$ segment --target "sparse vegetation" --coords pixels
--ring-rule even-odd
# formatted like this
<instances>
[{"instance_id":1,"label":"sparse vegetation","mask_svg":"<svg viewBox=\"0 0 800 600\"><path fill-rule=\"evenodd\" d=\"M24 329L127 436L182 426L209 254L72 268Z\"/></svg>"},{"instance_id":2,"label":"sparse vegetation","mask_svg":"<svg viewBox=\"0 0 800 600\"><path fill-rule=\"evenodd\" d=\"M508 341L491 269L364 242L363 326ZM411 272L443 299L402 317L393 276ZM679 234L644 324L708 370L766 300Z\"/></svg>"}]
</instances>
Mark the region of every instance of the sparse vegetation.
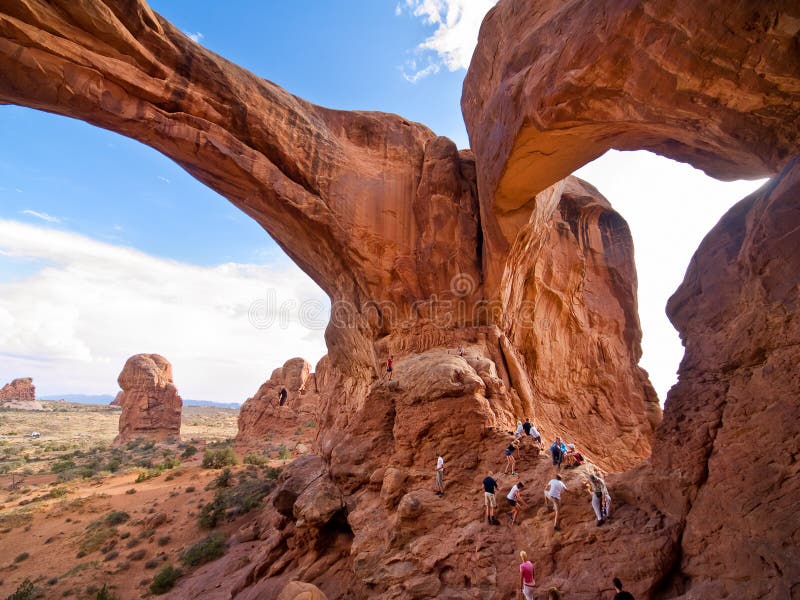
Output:
<instances>
[{"instance_id":1,"label":"sparse vegetation","mask_svg":"<svg viewBox=\"0 0 800 600\"><path fill-rule=\"evenodd\" d=\"M198 518L198 525L204 529L213 529L227 516L234 517L248 512L259 505L265 496L274 488L277 475L280 471L276 469L269 469L264 479L240 476L238 484L234 487L224 488L219 489L212 501L202 506Z\"/></svg>"},{"instance_id":2,"label":"sparse vegetation","mask_svg":"<svg viewBox=\"0 0 800 600\"><path fill-rule=\"evenodd\" d=\"M18 563L22 562L30 557L30 554L27 552L23 552L21 553L15 557L14 562L14 563Z\"/></svg>"},{"instance_id":3,"label":"sparse vegetation","mask_svg":"<svg viewBox=\"0 0 800 600\"><path fill-rule=\"evenodd\" d=\"M117 596L108 588L107 584L103 584L102 588L98 591L95 597L95 600L117 600Z\"/></svg>"},{"instance_id":4,"label":"sparse vegetation","mask_svg":"<svg viewBox=\"0 0 800 600\"><path fill-rule=\"evenodd\" d=\"M225 551L225 539L223 535L218 533L207 537L191 546L182 554L181 559L184 564L188 566L196 566L210 562L224 555Z\"/></svg>"},{"instance_id":5,"label":"sparse vegetation","mask_svg":"<svg viewBox=\"0 0 800 600\"><path fill-rule=\"evenodd\" d=\"M287 460L291 457L291 453L289 449L286 446L282 445L281 446L278 451L278 458L281 460Z\"/></svg>"},{"instance_id":6,"label":"sparse vegetation","mask_svg":"<svg viewBox=\"0 0 800 600\"><path fill-rule=\"evenodd\" d=\"M30 580L26 578L19 586L16 591L7 597L7 600L32 600L39 596L39 591Z\"/></svg>"},{"instance_id":7,"label":"sparse vegetation","mask_svg":"<svg viewBox=\"0 0 800 600\"><path fill-rule=\"evenodd\" d=\"M172 588L181 574L179 570L174 568L172 565L166 565L159 573L155 575L149 587L152 594L159 595L164 594Z\"/></svg>"},{"instance_id":8,"label":"sparse vegetation","mask_svg":"<svg viewBox=\"0 0 800 600\"><path fill-rule=\"evenodd\" d=\"M263 466L267 464L268 460L266 456L260 454L254 453L250 453L244 456L243 461L246 464L254 465L259 466Z\"/></svg>"},{"instance_id":9,"label":"sparse vegetation","mask_svg":"<svg viewBox=\"0 0 800 600\"><path fill-rule=\"evenodd\" d=\"M181 455L181 459L186 459L190 458L195 455L198 451L197 447L190 444L185 447Z\"/></svg>"},{"instance_id":10,"label":"sparse vegetation","mask_svg":"<svg viewBox=\"0 0 800 600\"><path fill-rule=\"evenodd\" d=\"M237 459L231 446L224 446L216 449L208 448L205 450L202 462L202 466L205 468L211 468L218 469L227 466L232 466L237 464Z\"/></svg>"}]
</instances>

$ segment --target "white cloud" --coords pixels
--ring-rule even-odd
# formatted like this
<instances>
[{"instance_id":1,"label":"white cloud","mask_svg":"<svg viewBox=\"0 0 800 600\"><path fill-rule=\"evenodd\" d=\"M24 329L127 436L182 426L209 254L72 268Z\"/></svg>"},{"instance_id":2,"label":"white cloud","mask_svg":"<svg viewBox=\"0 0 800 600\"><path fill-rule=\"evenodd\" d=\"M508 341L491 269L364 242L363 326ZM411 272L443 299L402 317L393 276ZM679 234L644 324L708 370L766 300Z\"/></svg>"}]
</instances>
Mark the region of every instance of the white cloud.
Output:
<instances>
[{"instance_id":1,"label":"white cloud","mask_svg":"<svg viewBox=\"0 0 800 600\"><path fill-rule=\"evenodd\" d=\"M53 216L43 212L34 211L34 210L27 209L20 212L22 213L33 216L48 222L55 223L59 223L61 222L60 218Z\"/></svg>"},{"instance_id":2,"label":"white cloud","mask_svg":"<svg viewBox=\"0 0 800 600\"><path fill-rule=\"evenodd\" d=\"M191 33L193 32L185 32L188 37L193 41L196 43L200 43L203 38L204 38L204 34L198 31L198 32Z\"/></svg>"},{"instance_id":3,"label":"white cloud","mask_svg":"<svg viewBox=\"0 0 800 600\"><path fill-rule=\"evenodd\" d=\"M0 284L0 381L31 375L40 393L116 393L116 379L128 356L142 352L158 352L173 362L176 384L183 397L224 401L242 401L253 394L273 369L292 356L302 356L314 364L324 353L323 329L329 308L327 297L298 267L286 261L269 265L228 263L206 268L156 257L131 248L100 242L84 236L0 219L0 262L40 260L45 266L27 277ZM322 312L310 328L300 323L300 306L318 306ZM262 308L259 326L270 325L266 329L254 326L248 313L255 302Z\"/></svg>"},{"instance_id":4,"label":"white cloud","mask_svg":"<svg viewBox=\"0 0 800 600\"><path fill-rule=\"evenodd\" d=\"M159 180L165 183L170 184L171 182L168 178L161 176L157 176L158 180Z\"/></svg>"},{"instance_id":5,"label":"white cloud","mask_svg":"<svg viewBox=\"0 0 800 600\"><path fill-rule=\"evenodd\" d=\"M404 79L410 83L415 84L419 80L429 75L437 73L440 69L439 65L435 63L431 63L425 68L417 70L413 68L411 74L407 73L403 68L402 73Z\"/></svg>"},{"instance_id":6,"label":"white cloud","mask_svg":"<svg viewBox=\"0 0 800 600\"><path fill-rule=\"evenodd\" d=\"M648 372L662 403L668 390L676 381L676 372L684 351L678 336L665 314L666 302L682 282L690 260L703 238L731 206L758 188L766 180L724 182L713 179L690 166L645 151L622 152L612 150L578 170L575 175L594 184L629 224L634 241L638 283L639 314L643 333L643 356L640 363Z\"/></svg>"},{"instance_id":7,"label":"white cloud","mask_svg":"<svg viewBox=\"0 0 800 600\"><path fill-rule=\"evenodd\" d=\"M468 68L476 44L481 23L486 13L498 0L406 0L396 6L395 14L401 14L405 9L413 16L419 18L427 25L436 27L434 33L416 47L415 52L424 56L435 55L435 64L444 66L451 71ZM439 71L428 66L418 71L412 65L413 60L406 63L406 67L403 71L404 78L412 83L423 77ZM406 70L413 71L409 75Z\"/></svg>"}]
</instances>

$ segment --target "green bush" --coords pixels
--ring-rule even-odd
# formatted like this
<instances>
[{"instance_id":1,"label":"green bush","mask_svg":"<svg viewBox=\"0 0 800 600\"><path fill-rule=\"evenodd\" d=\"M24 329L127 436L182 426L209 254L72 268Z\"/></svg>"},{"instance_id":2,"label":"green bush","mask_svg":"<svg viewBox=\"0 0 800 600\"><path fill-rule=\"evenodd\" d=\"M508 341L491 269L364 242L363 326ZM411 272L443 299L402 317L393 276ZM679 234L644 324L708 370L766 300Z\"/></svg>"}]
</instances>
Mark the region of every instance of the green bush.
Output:
<instances>
[{"instance_id":1,"label":"green bush","mask_svg":"<svg viewBox=\"0 0 800 600\"><path fill-rule=\"evenodd\" d=\"M75 468L76 464L71 460L64 460L60 461L56 461L51 467L51 473L59 473L71 469Z\"/></svg>"},{"instance_id":2,"label":"green bush","mask_svg":"<svg viewBox=\"0 0 800 600\"><path fill-rule=\"evenodd\" d=\"M219 534L213 534L196 543L185 550L181 557L182 562L188 566L198 566L214 560L224 555L225 551L225 539L223 535Z\"/></svg>"},{"instance_id":3,"label":"green bush","mask_svg":"<svg viewBox=\"0 0 800 600\"><path fill-rule=\"evenodd\" d=\"M30 554L27 552L23 552L16 556L14 560L14 563L18 563L22 562L30 557Z\"/></svg>"},{"instance_id":4,"label":"green bush","mask_svg":"<svg viewBox=\"0 0 800 600\"><path fill-rule=\"evenodd\" d=\"M127 512L115 510L110 512L106 515L105 520L106 524L113 526L121 524L127 521L130 517Z\"/></svg>"},{"instance_id":5,"label":"green bush","mask_svg":"<svg viewBox=\"0 0 800 600\"><path fill-rule=\"evenodd\" d=\"M254 477L241 481L234 487L221 489L217 492L213 501L203 505L198 516L198 525L204 529L213 529L222 521L226 514L238 515L245 514L260 505L263 498L269 494L275 486L274 477L263 480ZM270 470L276 475L280 470Z\"/></svg>"},{"instance_id":6,"label":"green bush","mask_svg":"<svg viewBox=\"0 0 800 600\"><path fill-rule=\"evenodd\" d=\"M278 453L278 458L282 460L287 460L291 457L291 453L289 449L286 447L282 445L279 450Z\"/></svg>"},{"instance_id":7,"label":"green bush","mask_svg":"<svg viewBox=\"0 0 800 600\"><path fill-rule=\"evenodd\" d=\"M15 592L8 596L6 600L32 600L38 596L38 590L30 580L26 578L20 585Z\"/></svg>"},{"instance_id":8,"label":"green bush","mask_svg":"<svg viewBox=\"0 0 800 600\"><path fill-rule=\"evenodd\" d=\"M243 461L245 464L249 464L258 466L262 466L266 465L268 461L267 457L260 454L255 453L251 453L244 456Z\"/></svg>"},{"instance_id":9,"label":"green bush","mask_svg":"<svg viewBox=\"0 0 800 600\"><path fill-rule=\"evenodd\" d=\"M217 469L238 464L235 454L231 446L227 446L217 449L206 449L204 453L202 464L203 468L213 468Z\"/></svg>"},{"instance_id":10,"label":"green bush","mask_svg":"<svg viewBox=\"0 0 800 600\"><path fill-rule=\"evenodd\" d=\"M198 451L197 447L193 445L187 445L181 454L181 458L187 459L195 455Z\"/></svg>"},{"instance_id":11,"label":"green bush","mask_svg":"<svg viewBox=\"0 0 800 600\"><path fill-rule=\"evenodd\" d=\"M108 588L107 584L103 584L102 588L98 591L95 600L117 600L117 596Z\"/></svg>"},{"instance_id":12,"label":"green bush","mask_svg":"<svg viewBox=\"0 0 800 600\"><path fill-rule=\"evenodd\" d=\"M159 573L154 576L149 588L151 592L156 595L160 595L165 593L171 589L181 574L180 570L175 569L172 565L166 565Z\"/></svg>"},{"instance_id":13,"label":"green bush","mask_svg":"<svg viewBox=\"0 0 800 600\"><path fill-rule=\"evenodd\" d=\"M213 489L226 488L231 486L233 477L231 471L229 467L225 467L220 473L217 477L216 477L207 485L206 489Z\"/></svg>"}]
</instances>

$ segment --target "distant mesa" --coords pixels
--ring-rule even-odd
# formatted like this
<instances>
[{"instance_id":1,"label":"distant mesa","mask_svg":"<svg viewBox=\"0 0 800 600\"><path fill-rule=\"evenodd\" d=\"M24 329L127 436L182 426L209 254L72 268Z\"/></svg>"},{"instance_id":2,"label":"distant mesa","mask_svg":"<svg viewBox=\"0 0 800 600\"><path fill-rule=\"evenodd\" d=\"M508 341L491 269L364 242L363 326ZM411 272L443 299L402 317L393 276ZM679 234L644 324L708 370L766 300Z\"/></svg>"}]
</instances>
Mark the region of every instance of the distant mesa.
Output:
<instances>
[{"instance_id":1,"label":"distant mesa","mask_svg":"<svg viewBox=\"0 0 800 600\"><path fill-rule=\"evenodd\" d=\"M7 384L0 391L0 408L8 409L31 410L44 410L42 404L36 400L35 389L32 378L18 378Z\"/></svg>"},{"instance_id":2,"label":"distant mesa","mask_svg":"<svg viewBox=\"0 0 800 600\"><path fill-rule=\"evenodd\" d=\"M157 354L138 354L129 358L118 378L118 382L122 390L117 396L115 400L122 409L119 421L119 433L113 444L118 445L132 439L141 437L158 441L179 437L181 421L182 401L173 382L171 363L165 358Z\"/></svg>"}]
</instances>

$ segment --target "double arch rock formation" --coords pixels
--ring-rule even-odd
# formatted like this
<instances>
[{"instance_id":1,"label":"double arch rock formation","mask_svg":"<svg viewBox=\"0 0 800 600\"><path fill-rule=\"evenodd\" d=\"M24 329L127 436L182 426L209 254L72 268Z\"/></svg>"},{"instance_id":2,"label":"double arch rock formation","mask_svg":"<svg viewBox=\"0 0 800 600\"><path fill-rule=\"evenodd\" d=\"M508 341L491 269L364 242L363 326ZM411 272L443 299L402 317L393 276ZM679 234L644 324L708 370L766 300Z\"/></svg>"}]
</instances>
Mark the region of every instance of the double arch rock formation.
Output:
<instances>
[{"instance_id":1,"label":"double arch rock formation","mask_svg":"<svg viewBox=\"0 0 800 600\"><path fill-rule=\"evenodd\" d=\"M474 490L504 444L503 432L519 417L533 416L549 438L559 433L579 442L596 465L613 472L637 467L610 480L622 506L612 529L590 535L577 524L558 541L532 518L542 548L532 551L542 580L558 583L575 598L597 598L598 579L618 572L642 598L799 595L798 523L786 521L799 497L796 357L800 332L797 315L800 234L798 114L800 107L800 9L791 1L678 3L665 1L543 2L502 0L486 17L461 101L474 153L394 114L335 111L306 102L197 45L139 0L16 0L0 7L0 101L68 115L140 140L164 153L255 219L330 296L334 310L326 334L329 353L320 386L320 419L314 455L288 468L272 511L266 509L254 561L213 584L200 575L182 583L180 594L275 594L290 578L312 580L330 597L500 597L516 584L502 564L525 535L487 533L473 520ZM662 420L657 399L638 362L641 354L632 243L626 223L593 186L568 174L610 148L646 148L693 164L720 178L781 174L731 210L704 240L667 309L688 348ZM452 448L447 457L450 502L442 503L427 489L431 461L442 448ZM388 354L396 355L394 381L380 381L380 365ZM465 359L451 352L460 342L468 349Z\"/></svg>"}]
</instances>

